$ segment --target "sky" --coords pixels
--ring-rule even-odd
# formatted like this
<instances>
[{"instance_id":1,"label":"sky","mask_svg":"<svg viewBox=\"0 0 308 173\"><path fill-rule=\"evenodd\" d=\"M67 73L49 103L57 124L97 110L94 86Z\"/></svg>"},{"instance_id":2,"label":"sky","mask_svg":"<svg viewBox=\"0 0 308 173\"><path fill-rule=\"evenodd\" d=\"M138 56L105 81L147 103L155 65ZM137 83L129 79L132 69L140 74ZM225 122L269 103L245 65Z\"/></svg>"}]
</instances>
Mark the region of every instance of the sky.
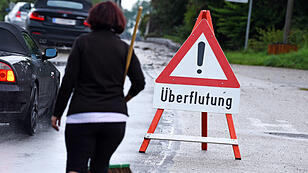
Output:
<instances>
[{"instance_id":1,"label":"sky","mask_svg":"<svg viewBox=\"0 0 308 173\"><path fill-rule=\"evenodd\" d=\"M138 0L122 0L122 4L121 4L124 9L126 9L131 10L133 6L137 1Z\"/></svg>"}]
</instances>

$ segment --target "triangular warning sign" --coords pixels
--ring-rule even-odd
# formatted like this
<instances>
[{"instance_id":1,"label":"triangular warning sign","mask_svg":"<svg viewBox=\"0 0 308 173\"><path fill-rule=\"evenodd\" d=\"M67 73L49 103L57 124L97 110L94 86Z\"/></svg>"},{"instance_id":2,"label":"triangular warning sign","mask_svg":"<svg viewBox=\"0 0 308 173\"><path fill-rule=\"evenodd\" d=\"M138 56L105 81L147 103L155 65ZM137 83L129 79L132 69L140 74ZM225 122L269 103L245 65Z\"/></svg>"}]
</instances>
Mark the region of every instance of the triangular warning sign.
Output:
<instances>
[{"instance_id":1,"label":"triangular warning sign","mask_svg":"<svg viewBox=\"0 0 308 173\"><path fill-rule=\"evenodd\" d=\"M240 86L220 46L214 35L213 31L211 30L207 20L203 19L189 37L184 43L159 76L156 80L156 83L176 84L187 85L207 86L216 87L239 88Z\"/></svg>"}]
</instances>

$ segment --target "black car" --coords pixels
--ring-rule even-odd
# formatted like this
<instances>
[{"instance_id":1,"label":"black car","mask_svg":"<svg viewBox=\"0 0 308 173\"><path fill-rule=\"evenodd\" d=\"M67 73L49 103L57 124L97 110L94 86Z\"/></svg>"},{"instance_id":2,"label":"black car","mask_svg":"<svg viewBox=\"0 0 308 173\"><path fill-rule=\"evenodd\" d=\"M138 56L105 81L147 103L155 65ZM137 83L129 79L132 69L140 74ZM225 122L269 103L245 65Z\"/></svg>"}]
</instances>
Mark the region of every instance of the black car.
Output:
<instances>
[{"instance_id":1,"label":"black car","mask_svg":"<svg viewBox=\"0 0 308 173\"><path fill-rule=\"evenodd\" d=\"M57 50L55 49L47 48L43 54L38 45L26 31L17 25L1 22L0 23L0 123L9 123L21 120L25 126L27 131L31 135L35 134L38 118L44 115L50 117L53 112L53 108L59 85L60 79L60 73L52 63L47 60L57 56Z\"/></svg>"},{"instance_id":2,"label":"black car","mask_svg":"<svg viewBox=\"0 0 308 173\"><path fill-rule=\"evenodd\" d=\"M40 44L45 45L67 46L71 46L75 38L81 34L90 32L89 24L86 21L88 14L89 9L92 7L92 2L85 0L37 0L27 19L26 24L26 28L30 33Z\"/></svg>"}]
</instances>

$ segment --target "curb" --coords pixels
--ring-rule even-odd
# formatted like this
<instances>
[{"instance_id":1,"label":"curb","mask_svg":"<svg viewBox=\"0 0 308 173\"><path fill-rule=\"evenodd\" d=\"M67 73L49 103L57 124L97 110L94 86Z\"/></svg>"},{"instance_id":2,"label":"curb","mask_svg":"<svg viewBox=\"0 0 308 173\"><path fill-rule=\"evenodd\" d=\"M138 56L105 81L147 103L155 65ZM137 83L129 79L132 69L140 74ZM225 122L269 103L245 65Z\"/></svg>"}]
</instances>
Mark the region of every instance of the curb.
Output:
<instances>
[{"instance_id":1,"label":"curb","mask_svg":"<svg viewBox=\"0 0 308 173\"><path fill-rule=\"evenodd\" d=\"M162 38L149 37L145 39L144 38L144 42L149 42L153 43L162 44L166 46L174 51L177 51L180 47L181 45L172 41L168 39Z\"/></svg>"},{"instance_id":2,"label":"curb","mask_svg":"<svg viewBox=\"0 0 308 173\"><path fill-rule=\"evenodd\" d=\"M163 45L176 52L180 47L181 45L170 40L165 38L151 37L148 38L143 40L141 40L141 41L153 43ZM60 61L52 60L54 61L49 61L56 66L66 66L67 62L65 61Z\"/></svg>"}]
</instances>

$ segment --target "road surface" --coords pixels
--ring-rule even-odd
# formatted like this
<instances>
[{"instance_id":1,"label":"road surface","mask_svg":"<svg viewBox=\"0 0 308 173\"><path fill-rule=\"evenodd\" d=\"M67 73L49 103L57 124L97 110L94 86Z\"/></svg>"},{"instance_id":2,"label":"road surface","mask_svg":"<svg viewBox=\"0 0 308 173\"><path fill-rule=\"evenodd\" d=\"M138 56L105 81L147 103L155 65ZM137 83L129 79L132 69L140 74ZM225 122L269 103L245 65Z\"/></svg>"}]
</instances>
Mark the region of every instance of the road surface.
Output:
<instances>
[{"instance_id":1,"label":"road surface","mask_svg":"<svg viewBox=\"0 0 308 173\"><path fill-rule=\"evenodd\" d=\"M146 153L139 153L139 148L156 110L152 108L152 101L154 80L171 59L174 53L166 47L150 43L137 42L135 48L136 53L140 60L146 77L146 88L138 96L128 103L130 117L127 123L126 135L124 140L112 158L111 164L130 163L131 168L134 173L173 173L183 172L187 173L222 172L308 172L308 71L279 68L231 65L241 85L240 112L233 116L239 143L242 160L234 160L232 146L208 144L208 151L202 151L199 143L167 141L151 141ZM60 132L56 132L46 123L41 123L37 135L30 137L19 130L4 124L0 124L0 173L17 173L21 172L32 173L58 173L65 172L66 151L64 141L64 135L65 117ZM172 134L195 136L200 135L200 112L194 112L170 110L166 110L161 119L155 133ZM209 136L229 138L229 134L225 116L221 114L209 114ZM59 57L53 60L63 75L67 53L60 53ZM128 81L125 86L126 93L130 85Z\"/></svg>"}]
</instances>

